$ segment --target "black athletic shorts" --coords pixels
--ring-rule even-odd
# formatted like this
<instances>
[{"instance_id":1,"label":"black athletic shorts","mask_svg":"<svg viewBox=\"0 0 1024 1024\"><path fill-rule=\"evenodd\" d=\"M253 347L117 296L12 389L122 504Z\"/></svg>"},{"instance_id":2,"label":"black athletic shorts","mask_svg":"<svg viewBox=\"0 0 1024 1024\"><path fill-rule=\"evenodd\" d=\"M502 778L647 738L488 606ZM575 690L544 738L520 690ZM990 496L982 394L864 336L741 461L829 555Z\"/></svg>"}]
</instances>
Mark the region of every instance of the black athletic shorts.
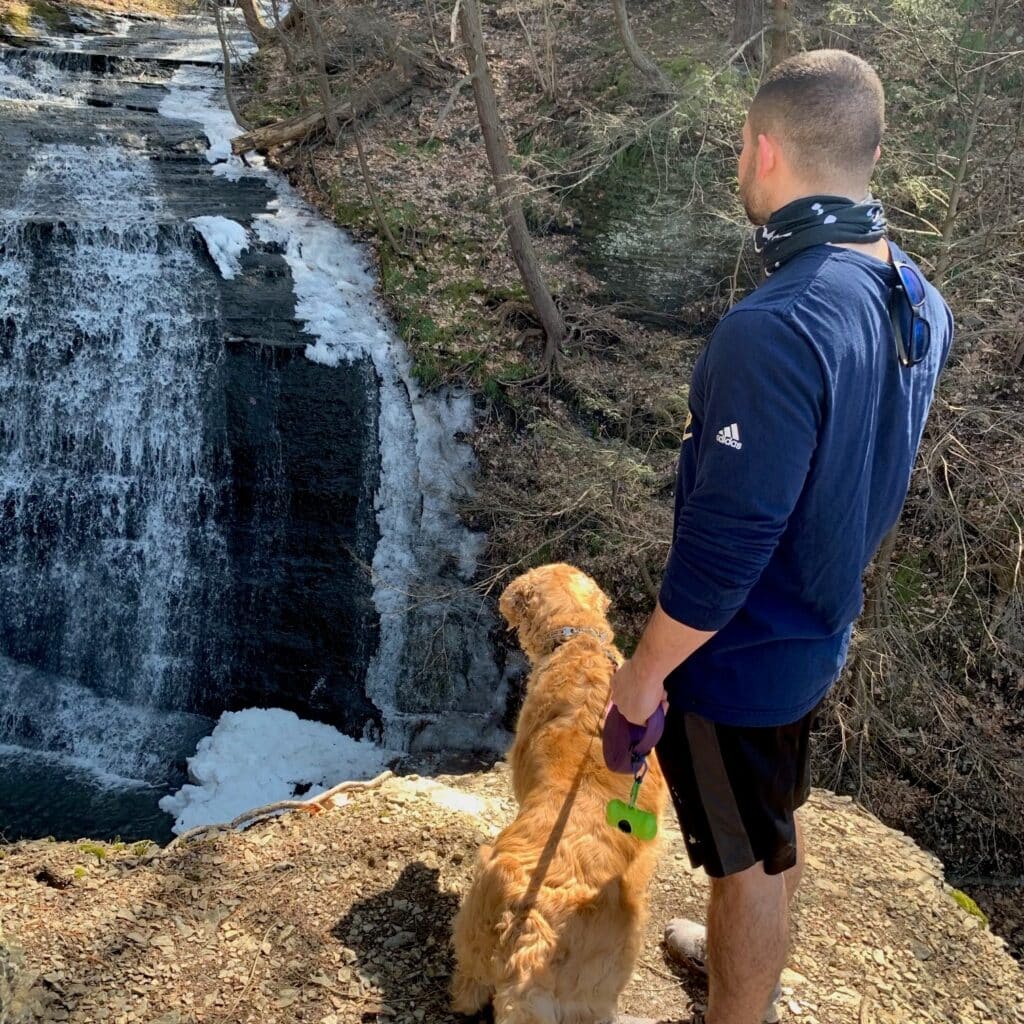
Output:
<instances>
[{"instance_id":1,"label":"black athletic shorts","mask_svg":"<svg viewBox=\"0 0 1024 1024\"><path fill-rule=\"evenodd\" d=\"M777 727L740 727L720 724L689 712L673 712L670 706L663 736L657 746L658 760L667 781L693 868L703 867L708 875L718 878L741 871L761 862L767 874L778 874L796 864L796 838L794 811L806 801L810 792L809 735L817 707L795 723Z\"/></svg>"}]
</instances>

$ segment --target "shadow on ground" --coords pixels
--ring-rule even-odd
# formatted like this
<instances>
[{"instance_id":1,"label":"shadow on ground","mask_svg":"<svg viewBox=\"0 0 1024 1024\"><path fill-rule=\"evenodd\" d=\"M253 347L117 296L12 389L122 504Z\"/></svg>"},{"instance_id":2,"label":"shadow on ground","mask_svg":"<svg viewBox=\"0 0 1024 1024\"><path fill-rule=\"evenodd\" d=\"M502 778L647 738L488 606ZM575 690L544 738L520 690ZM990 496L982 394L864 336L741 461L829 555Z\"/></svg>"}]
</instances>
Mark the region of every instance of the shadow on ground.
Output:
<instances>
[{"instance_id":1,"label":"shadow on ground","mask_svg":"<svg viewBox=\"0 0 1024 1024\"><path fill-rule=\"evenodd\" d=\"M380 1014L411 1015L418 1019L452 1019L448 1005L448 989L453 963L449 941L452 921L459 904L458 895L440 889L438 869L418 861L407 865L391 888L354 902L349 912L336 923L330 934L343 945L342 958L352 970L355 981L380 991L380 1007L375 1007L368 1001L363 1020L373 1020Z\"/></svg>"}]
</instances>

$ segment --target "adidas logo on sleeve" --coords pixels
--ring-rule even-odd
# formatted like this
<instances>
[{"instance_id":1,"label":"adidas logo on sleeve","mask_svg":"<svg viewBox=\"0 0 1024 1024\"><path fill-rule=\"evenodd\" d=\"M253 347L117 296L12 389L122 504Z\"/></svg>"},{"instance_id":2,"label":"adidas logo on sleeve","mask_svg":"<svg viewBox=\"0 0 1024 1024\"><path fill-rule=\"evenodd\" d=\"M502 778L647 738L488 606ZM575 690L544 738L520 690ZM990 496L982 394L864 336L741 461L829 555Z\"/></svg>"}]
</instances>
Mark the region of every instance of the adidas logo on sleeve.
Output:
<instances>
[{"instance_id":1,"label":"adidas logo on sleeve","mask_svg":"<svg viewBox=\"0 0 1024 1024\"><path fill-rule=\"evenodd\" d=\"M716 441L721 444L731 447L738 450L742 448L742 442L741 442L737 422L722 428L716 435Z\"/></svg>"}]
</instances>

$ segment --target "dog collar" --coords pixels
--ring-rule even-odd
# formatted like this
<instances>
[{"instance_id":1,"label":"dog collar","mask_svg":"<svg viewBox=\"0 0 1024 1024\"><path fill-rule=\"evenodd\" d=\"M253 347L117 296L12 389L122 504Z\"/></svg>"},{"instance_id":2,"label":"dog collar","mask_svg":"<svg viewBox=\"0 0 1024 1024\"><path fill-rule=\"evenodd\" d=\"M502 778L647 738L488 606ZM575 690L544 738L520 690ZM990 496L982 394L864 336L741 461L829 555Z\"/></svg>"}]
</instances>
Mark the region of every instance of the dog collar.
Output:
<instances>
[{"instance_id":1,"label":"dog collar","mask_svg":"<svg viewBox=\"0 0 1024 1024\"><path fill-rule=\"evenodd\" d=\"M616 667L618 666L618 659L611 654L611 647L612 635L606 631L597 629L593 627L580 627L564 626L548 634L546 638L550 643L549 649L545 652L545 656L550 654L560 646L569 640L579 636L590 636L598 640L605 652Z\"/></svg>"}]
</instances>

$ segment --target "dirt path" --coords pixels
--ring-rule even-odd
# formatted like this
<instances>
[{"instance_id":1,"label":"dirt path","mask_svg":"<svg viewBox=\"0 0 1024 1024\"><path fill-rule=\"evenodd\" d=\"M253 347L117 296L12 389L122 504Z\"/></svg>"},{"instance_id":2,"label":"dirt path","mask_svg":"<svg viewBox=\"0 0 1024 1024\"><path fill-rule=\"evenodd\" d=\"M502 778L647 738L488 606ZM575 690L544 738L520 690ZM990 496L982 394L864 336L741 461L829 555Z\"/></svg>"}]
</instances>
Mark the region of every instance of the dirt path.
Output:
<instances>
[{"instance_id":1,"label":"dirt path","mask_svg":"<svg viewBox=\"0 0 1024 1024\"><path fill-rule=\"evenodd\" d=\"M146 864L136 850L98 844L24 843L0 849L0 927L16 967L15 993L0 1010L2 1024L28 1020L160 1024L271 1024L393 1021L398 1024L447 1021L446 988L451 964L447 941L451 917L470 878L476 845L496 833L513 810L502 766L492 772L428 780L393 780L321 815L291 814L238 833L190 843ZM797 909L792 968L785 976L783 1019L836 1024L907 1022L1024 1023L1024 975L997 938L953 901L934 859L842 798L817 791L805 822L812 855ZM622 1003L622 1011L673 1019L702 995L699 985L677 978L658 945L662 921L674 913L700 914L705 882L689 871L678 832L671 826L654 888L646 949Z\"/></svg>"}]
</instances>

